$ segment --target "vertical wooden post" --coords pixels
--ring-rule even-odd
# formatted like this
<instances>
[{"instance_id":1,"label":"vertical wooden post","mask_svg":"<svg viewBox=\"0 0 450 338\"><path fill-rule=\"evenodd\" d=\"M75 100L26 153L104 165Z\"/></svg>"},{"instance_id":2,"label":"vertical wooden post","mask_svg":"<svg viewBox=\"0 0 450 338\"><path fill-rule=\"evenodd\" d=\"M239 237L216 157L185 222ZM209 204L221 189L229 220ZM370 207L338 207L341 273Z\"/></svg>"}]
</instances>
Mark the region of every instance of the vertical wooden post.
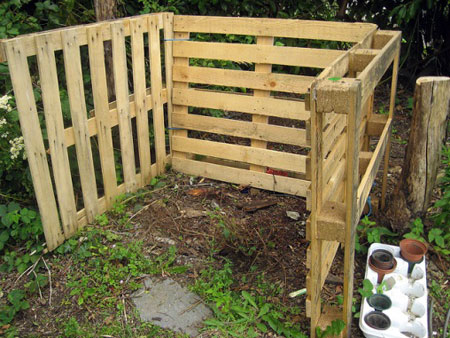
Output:
<instances>
[{"instance_id":1,"label":"vertical wooden post","mask_svg":"<svg viewBox=\"0 0 450 338\"><path fill-rule=\"evenodd\" d=\"M350 337L352 314L351 310L353 297L354 252L355 248L355 238L356 228L358 221L357 193L359 181L359 149L360 137L359 132L361 120L361 82L356 80L352 84L349 89L348 115L347 118L347 141L346 164L345 200L346 210L345 241L344 268L344 301L343 305L344 319L346 326L346 336Z\"/></svg>"},{"instance_id":2,"label":"vertical wooden post","mask_svg":"<svg viewBox=\"0 0 450 338\"><path fill-rule=\"evenodd\" d=\"M162 80L161 61L160 38L160 32L158 22L158 16L152 14L148 20L149 51L150 59L151 79L152 105L153 122L154 128L156 161L157 173L160 174L164 171L166 159L165 138L164 113L162 103Z\"/></svg>"},{"instance_id":3,"label":"vertical wooden post","mask_svg":"<svg viewBox=\"0 0 450 338\"><path fill-rule=\"evenodd\" d=\"M63 46L66 81L72 122L74 133L76 151L84 204L86 215L88 222L93 222L96 216L99 212L97 189L92 151L88 125L86 103L84 93L84 89L83 76L81 62L80 47L77 35L74 29L62 31L61 35Z\"/></svg>"},{"instance_id":4,"label":"vertical wooden post","mask_svg":"<svg viewBox=\"0 0 450 338\"><path fill-rule=\"evenodd\" d=\"M89 50L89 60L91 76L96 121L101 167L104 186L106 204L108 209L113 204L115 196L117 196L117 180L115 168L115 162L112 137L110 122L107 83L104 52L101 25L96 25L87 29L88 44Z\"/></svg>"},{"instance_id":5,"label":"vertical wooden post","mask_svg":"<svg viewBox=\"0 0 450 338\"><path fill-rule=\"evenodd\" d=\"M400 54L400 46L394 58L393 64L393 68L391 86L390 100L389 113L389 118L393 118L393 114L395 109L395 98L396 94L398 73ZM387 187L387 175L389 167L389 161L391 138L389 134L385 151L384 162L382 183L381 204L381 208L384 209L385 207L385 203Z\"/></svg>"},{"instance_id":6,"label":"vertical wooden post","mask_svg":"<svg viewBox=\"0 0 450 338\"><path fill-rule=\"evenodd\" d=\"M164 42L165 67L167 98L167 104L168 126L171 127L172 125L171 119L173 110L172 100L173 76L172 78L173 66L173 40L174 35L173 28L174 13L165 13L163 16ZM171 129L169 129L169 138L170 154L172 154L172 135L173 133Z\"/></svg>"},{"instance_id":7,"label":"vertical wooden post","mask_svg":"<svg viewBox=\"0 0 450 338\"><path fill-rule=\"evenodd\" d=\"M136 173L134 152L133 137L129 101L128 78L127 59L125 43L125 39L123 22L111 23L112 53L114 61L113 64L113 71L115 87L117 109L119 121L120 142L122 163L124 178L126 192L133 192L137 190Z\"/></svg>"},{"instance_id":8,"label":"vertical wooden post","mask_svg":"<svg viewBox=\"0 0 450 338\"><path fill-rule=\"evenodd\" d=\"M311 113L311 199L311 242L310 246L311 258L310 281L308 290L309 303L310 309L307 309L307 313L309 312L311 319L311 337L315 338L315 329L321 316L321 305L320 296L322 286L320 282L322 278L321 274L322 260L322 241L318 239L317 219L321 209L322 203L323 177L323 153L322 149L323 145L323 112L317 112L315 96L316 96L316 82L311 87L311 97L310 101Z\"/></svg>"},{"instance_id":9,"label":"vertical wooden post","mask_svg":"<svg viewBox=\"0 0 450 338\"><path fill-rule=\"evenodd\" d=\"M262 73L271 73L272 69L272 64L255 64L255 72ZM265 36L258 36L256 43L260 45L273 45L274 39L273 37ZM261 123L268 123L268 116L256 115L252 115L252 122ZM259 140L251 140L251 146L258 148L267 148L267 142ZM270 97L270 91L260 90L254 90L254 96L259 97ZM256 165L250 165L250 170L253 170L261 172L265 172L265 167L260 166Z\"/></svg>"},{"instance_id":10,"label":"vertical wooden post","mask_svg":"<svg viewBox=\"0 0 450 338\"><path fill-rule=\"evenodd\" d=\"M26 53L22 44L14 39L5 43L7 59L16 101L28 161L33 179L33 184L42 220L44 233L48 249L53 250L64 241L64 236L61 231L55 196L54 196L51 178L38 117Z\"/></svg>"},{"instance_id":11,"label":"vertical wooden post","mask_svg":"<svg viewBox=\"0 0 450 338\"><path fill-rule=\"evenodd\" d=\"M59 94L59 88L55 56L53 47L51 45L51 36L47 35L41 35L36 37L37 57L44 109L50 151L52 162L52 167L61 219L65 237L69 239L77 230L77 212L74 195L69 160L64 135L64 125Z\"/></svg>"},{"instance_id":12,"label":"vertical wooden post","mask_svg":"<svg viewBox=\"0 0 450 338\"><path fill-rule=\"evenodd\" d=\"M141 177L140 187L150 183L151 177L151 155L149 135L149 124L146 97L145 56L143 34L144 30L147 26L147 22L144 18L130 19L130 27L131 41L132 57L133 79L134 97L136 117L137 137L139 153L139 158Z\"/></svg>"}]
</instances>

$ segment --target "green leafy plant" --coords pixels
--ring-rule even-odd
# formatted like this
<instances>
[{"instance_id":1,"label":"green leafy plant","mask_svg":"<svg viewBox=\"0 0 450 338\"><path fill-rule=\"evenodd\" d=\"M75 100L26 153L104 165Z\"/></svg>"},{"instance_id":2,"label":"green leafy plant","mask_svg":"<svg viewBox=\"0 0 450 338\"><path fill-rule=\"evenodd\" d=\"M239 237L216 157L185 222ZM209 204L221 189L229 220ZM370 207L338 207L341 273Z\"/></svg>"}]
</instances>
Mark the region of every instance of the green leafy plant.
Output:
<instances>
[{"instance_id":1,"label":"green leafy plant","mask_svg":"<svg viewBox=\"0 0 450 338\"><path fill-rule=\"evenodd\" d=\"M33 210L26 208L21 208L19 204L15 202L7 204L0 204L0 253L2 253L3 264L0 266L0 270L9 272L16 268L20 273L26 270L29 266L37 261L41 252L43 251L43 247L41 243L43 232L39 214ZM26 250L26 254L19 254L15 249L18 245L23 246Z\"/></svg>"},{"instance_id":2,"label":"green leafy plant","mask_svg":"<svg viewBox=\"0 0 450 338\"><path fill-rule=\"evenodd\" d=\"M340 319L336 319L331 322L331 324L327 326L325 330L323 330L319 327L316 327L316 337L321 338L323 338L331 336L336 336L340 335L343 330L345 329L346 325L344 321Z\"/></svg>"},{"instance_id":3,"label":"green leafy plant","mask_svg":"<svg viewBox=\"0 0 450 338\"><path fill-rule=\"evenodd\" d=\"M391 231L385 227L376 226L376 222L371 221L367 216L362 219L357 227L357 233L355 239L355 249L357 252L366 254L368 250L367 244L380 243L382 236L395 237L399 235Z\"/></svg>"},{"instance_id":4,"label":"green leafy plant","mask_svg":"<svg viewBox=\"0 0 450 338\"><path fill-rule=\"evenodd\" d=\"M227 260L221 269L215 269L211 266L201 271L200 277L191 288L194 291L202 296L209 303L214 312L215 318L206 320L205 324L220 331L223 337L259 337L261 333L267 333L269 328L278 334L289 338L306 337L300 330L287 322L283 313L287 311L279 306L269 302L263 295L249 291L235 291L233 286L237 283L233 278L232 263ZM260 280L258 284L261 286L261 290L278 292L281 290L274 290Z\"/></svg>"},{"instance_id":5,"label":"green leafy plant","mask_svg":"<svg viewBox=\"0 0 450 338\"><path fill-rule=\"evenodd\" d=\"M358 290L362 297L368 298L369 297L373 294L374 285L372 283L369 279L364 279L363 282L363 287L358 289Z\"/></svg>"},{"instance_id":6,"label":"green leafy plant","mask_svg":"<svg viewBox=\"0 0 450 338\"><path fill-rule=\"evenodd\" d=\"M421 219L420 218L416 218L413 222L410 227L411 231L410 232L405 234L404 237L405 238L415 239L420 241L425 242L424 233L424 226Z\"/></svg>"},{"instance_id":7,"label":"green leafy plant","mask_svg":"<svg viewBox=\"0 0 450 338\"><path fill-rule=\"evenodd\" d=\"M22 310L25 310L29 308L29 303L25 299L25 292L22 290L18 290L16 289L9 292L7 298L9 304L3 305L0 309L0 326L8 324L13 320L16 314Z\"/></svg>"}]
</instances>

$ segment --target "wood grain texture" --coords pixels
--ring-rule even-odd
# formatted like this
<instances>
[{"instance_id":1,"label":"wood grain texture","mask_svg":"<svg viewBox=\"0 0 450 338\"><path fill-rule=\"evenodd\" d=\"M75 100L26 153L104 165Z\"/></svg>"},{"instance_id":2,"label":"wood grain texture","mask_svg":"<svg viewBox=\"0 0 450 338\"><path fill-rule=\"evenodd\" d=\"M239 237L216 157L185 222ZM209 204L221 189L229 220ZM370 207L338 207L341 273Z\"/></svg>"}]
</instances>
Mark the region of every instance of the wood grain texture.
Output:
<instances>
[{"instance_id":1,"label":"wood grain texture","mask_svg":"<svg viewBox=\"0 0 450 338\"><path fill-rule=\"evenodd\" d=\"M64 63L66 75L66 82L72 122L72 138L68 140L66 128L64 138L67 147L75 143L78 167L86 216L89 222L94 222L95 216L99 213L98 204L97 185L96 183L90 136L87 117L87 112L84 91L83 75L82 71L80 49L78 39L74 30L66 30L61 33L62 35L64 58Z\"/></svg>"},{"instance_id":2,"label":"wood grain texture","mask_svg":"<svg viewBox=\"0 0 450 338\"><path fill-rule=\"evenodd\" d=\"M46 127L52 163L52 168L61 219L65 237L69 239L77 230L77 213L69 161L64 135L64 125L60 100L60 95L54 50L48 45L48 35L42 35L36 38L37 53L37 57L42 94Z\"/></svg>"},{"instance_id":3,"label":"wood grain texture","mask_svg":"<svg viewBox=\"0 0 450 338\"><path fill-rule=\"evenodd\" d=\"M305 110L305 103L302 101L269 97L257 97L253 96L227 92L222 92L207 90L173 88L173 102L177 105L183 105L201 108L208 108L229 111L235 111L239 112L299 120L308 120L311 114Z\"/></svg>"},{"instance_id":4,"label":"wood grain texture","mask_svg":"<svg viewBox=\"0 0 450 338\"><path fill-rule=\"evenodd\" d=\"M174 136L173 139L173 146L175 151L194 153L200 155L209 156L252 164L301 173L305 173L306 168L306 156L259 148L248 146L244 146L204 140Z\"/></svg>"},{"instance_id":5,"label":"wood grain texture","mask_svg":"<svg viewBox=\"0 0 450 338\"><path fill-rule=\"evenodd\" d=\"M252 186L258 188L301 196L306 196L306 192L311 182L294 178L278 176L248 170L230 167L225 167L221 165L198 161L180 158L172 158L172 165L175 170L192 175L201 176L209 178L232 183Z\"/></svg>"},{"instance_id":6,"label":"wood grain texture","mask_svg":"<svg viewBox=\"0 0 450 338\"><path fill-rule=\"evenodd\" d=\"M306 48L280 46L266 45L258 44L254 45L250 44L224 43L189 41L175 41L173 45L174 47L174 57L181 57L227 60L237 62L273 64L303 67L320 68L325 68L337 58L347 52L339 50Z\"/></svg>"},{"instance_id":7,"label":"wood grain texture","mask_svg":"<svg viewBox=\"0 0 450 338\"><path fill-rule=\"evenodd\" d=\"M87 30L89 50L89 59L93 94L96 117L95 122L96 122L102 175L106 201L108 208L113 204L115 196L117 196L117 180L116 176L111 127L109 116L109 109L105 65L103 47L103 42L101 39L101 30L100 26L93 26Z\"/></svg>"},{"instance_id":8,"label":"wood grain texture","mask_svg":"<svg viewBox=\"0 0 450 338\"><path fill-rule=\"evenodd\" d=\"M283 74L273 73L267 74L248 71L234 70L204 67L191 67L174 65L173 70L173 77L174 81L195 83L213 85L250 88L260 90L265 90L286 92L299 94L308 92L308 89L314 78L309 76Z\"/></svg>"},{"instance_id":9,"label":"wood grain texture","mask_svg":"<svg viewBox=\"0 0 450 338\"><path fill-rule=\"evenodd\" d=\"M16 40L12 40L4 44L16 102L17 108L28 161L33 179L33 185L42 221L44 233L48 249L53 250L65 240L61 228L48 165L35 102L29 68L24 48L20 42Z\"/></svg>"},{"instance_id":10,"label":"wood grain texture","mask_svg":"<svg viewBox=\"0 0 450 338\"><path fill-rule=\"evenodd\" d=\"M357 42L364 38L365 34L376 26L372 24L358 23L343 23L307 20L278 19L256 18L250 18L194 16L176 15L174 22L174 31L180 32L213 33L263 36L286 37L304 39L311 39L339 41Z\"/></svg>"},{"instance_id":11,"label":"wood grain texture","mask_svg":"<svg viewBox=\"0 0 450 338\"><path fill-rule=\"evenodd\" d=\"M263 123L241 121L191 114L182 114L174 113L172 119L174 127L226 135L254 139L264 141L288 144L305 147L309 146L306 139L306 133L304 129L301 129L271 125Z\"/></svg>"},{"instance_id":12,"label":"wood grain texture","mask_svg":"<svg viewBox=\"0 0 450 338\"><path fill-rule=\"evenodd\" d=\"M165 170L166 150L164 116L162 101L162 81L161 62L160 35L157 17L149 17L148 19L150 64L151 74L152 110L154 130L156 161L158 170L158 174L160 174Z\"/></svg>"},{"instance_id":13,"label":"wood grain texture","mask_svg":"<svg viewBox=\"0 0 450 338\"><path fill-rule=\"evenodd\" d=\"M111 24L112 47L114 83L115 87L117 109L119 121L120 145L121 149L122 167L124 176L125 188L127 193L133 192L137 190L136 173L134 152L133 137L129 100L127 58L126 54L124 30L123 23L120 22Z\"/></svg>"},{"instance_id":14,"label":"wood grain texture","mask_svg":"<svg viewBox=\"0 0 450 338\"><path fill-rule=\"evenodd\" d=\"M151 157L148 116L148 110L151 110L152 99L147 97L146 85L145 64L144 39L143 34L147 27L147 21L143 18L138 18L130 21L133 78L134 100L128 99L134 102L134 109L132 109L132 104L130 101L130 114L135 113L136 117L137 139L138 144L139 164L141 176L140 186L144 186L150 183L151 177Z\"/></svg>"}]
</instances>

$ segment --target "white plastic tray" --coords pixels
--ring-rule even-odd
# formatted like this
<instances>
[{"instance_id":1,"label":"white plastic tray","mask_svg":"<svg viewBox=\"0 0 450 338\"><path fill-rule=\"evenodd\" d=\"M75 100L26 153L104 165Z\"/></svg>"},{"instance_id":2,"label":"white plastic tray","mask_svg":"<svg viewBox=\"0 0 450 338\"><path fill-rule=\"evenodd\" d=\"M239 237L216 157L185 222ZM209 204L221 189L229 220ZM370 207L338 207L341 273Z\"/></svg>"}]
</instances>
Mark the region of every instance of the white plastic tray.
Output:
<instances>
[{"instance_id":1,"label":"white plastic tray","mask_svg":"<svg viewBox=\"0 0 450 338\"><path fill-rule=\"evenodd\" d=\"M389 290L382 293L390 297L392 304L390 309L383 311L384 314L388 316L391 322L391 326L385 330L377 330L367 325L364 319L367 314L375 310L368 303L366 298L364 298L361 305L359 326L366 337L371 338L395 338L416 337L423 338L428 337L427 318L427 300L426 271L425 256L422 262L415 265L410 278L407 277L408 263L400 257L400 248L397 246L375 243L370 246L367 257L365 278L370 280L374 286L374 293L376 288L378 275L369 267L368 262L370 256L374 250L383 249L390 251L394 256L397 261L397 266L394 272L385 275L383 279L386 283ZM402 332L407 332L414 334L414 336L404 334Z\"/></svg>"}]
</instances>

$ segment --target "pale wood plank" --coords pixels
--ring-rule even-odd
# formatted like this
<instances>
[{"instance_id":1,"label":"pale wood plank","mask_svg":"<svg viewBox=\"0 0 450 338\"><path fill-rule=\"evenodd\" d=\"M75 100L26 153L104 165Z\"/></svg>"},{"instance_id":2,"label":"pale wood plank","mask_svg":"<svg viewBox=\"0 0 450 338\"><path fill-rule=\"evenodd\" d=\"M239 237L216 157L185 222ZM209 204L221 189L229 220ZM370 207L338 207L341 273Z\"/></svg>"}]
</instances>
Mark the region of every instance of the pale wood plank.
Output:
<instances>
[{"instance_id":1,"label":"pale wood plank","mask_svg":"<svg viewBox=\"0 0 450 338\"><path fill-rule=\"evenodd\" d=\"M272 65L266 63L262 64L258 63L259 64L255 64L255 73L266 74L270 74L272 70ZM257 36L256 41L257 45L265 45L272 46L274 42L274 38L267 36ZM257 123L268 123L268 116L264 115L252 115L252 122ZM267 148L267 142L256 139L251 139L251 146L257 148ZM270 91L264 90L254 90L253 97L259 97L266 98L270 97ZM251 165L249 170L253 170L261 172L265 172L267 167L261 166Z\"/></svg>"},{"instance_id":2,"label":"pale wood plank","mask_svg":"<svg viewBox=\"0 0 450 338\"><path fill-rule=\"evenodd\" d=\"M148 111L151 107L152 102L151 98L147 97L146 89L145 68L145 58L143 34L145 28L147 30L147 22L143 17L138 19L130 20L131 42L132 57L133 83L134 93L133 100L130 98L130 113L135 113L136 117L137 136L138 146L139 160L141 176L140 187L144 186L150 183L151 177L151 156L148 119ZM131 101L134 101L134 109L132 109L133 104Z\"/></svg>"},{"instance_id":3,"label":"pale wood plank","mask_svg":"<svg viewBox=\"0 0 450 338\"><path fill-rule=\"evenodd\" d=\"M13 40L4 43L4 45L16 101L27 156L33 181L34 188L43 226L43 228L48 250L53 250L64 241L64 236L61 230L55 197L53 191L48 164L39 122L26 55L24 48L19 41Z\"/></svg>"},{"instance_id":4,"label":"pale wood plank","mask_svg":"<svg viewBox=\"0 0 450 338\"><path fill-rule=\"evenodd\" d=\"M166 84L166 88L169 93L167 103L168 125L169 126L173 125L171 120L173 111L173 105L172 101L173 95L173 80L172 76L173 60L174 60L173 53L173 41L174 36L173 27L174 13L163 13L163 23L164 45L165 67ZM169 128L169 143L170 153L172 156L172 137L173 131Z\"/></svg>"},{"instance_id":5,"label":"pale wood plank","mask_svg":"<svg viewBox=\"0 0 450 338\"><path fill-rule=\"evenodd\" d=\"M174 22L174 31L180 32L213 33L264 36L287 37L293 38L356 42L362 40L367 32L377 26L372 24L362 23L349 23L306 20L280 19L256 18L239 18L204 16L194 16L176 15Z\"/></svg>"},{"instance_id":6,"label":"pale wood plank","mask_svg":"<svg viewBox=\"0 0 450 338\"><path fill-rule=\"evenodd\" d=\"M251 147L196 139L173 136L173 146L175 151L190 153L221 158L234 161L246 162L246 163L272 167L273 168L303 173L305 172L306 162L306 157L307 156Z\"/></svg>"},{"instance_id":7,"label":"pale wood plank","mask_svg":"<svg viewBox=\"0 0 450 338\"><path fill-rule=\"evenodd\" d=\"M154 130L156 161L159 174L163 172L165 168L166 149L165 148L165 137L164 114L162 103L162 81L161 62L160 39L160 35L157 18L153 17L148 17L149 45L150 62L151 76L152 108Z\"/></svg>"},{"instance_id":8,"label":"pale wood plank","mask_svg":"<svg viewBox=\"0 0 450 338\"><path fill-rule=\"evenodd\" d=\"M116 100L119 122L120 141L122 164L125 186L127 193L136 191L137 187L135 161L134 155L133 134L132 130L129 100L128 81L128 75L126 51L125 44L124 27L122 22L111 23L112 48L113 64L114 82L115 86Z\"/></svg>"},{"instance_id":9,"label":"pale wood plank","mask_svg":"<svg viewBox=\"0 0 450 338\"><path fill-rule=\"evenodd\" d=\"M117 181L115 169L115 162L113 148L111 126L109 119L109 112L108 97L105 66L103 41L101 39L101 30L99 26L93 26L87 30L89 51L89 59L93 94L96 117L97 134L98 140L102 175L106 201L108 207L112 205L117 194Z\"/></svg>"},{"instance_id":10,"label":"pale wood plank","mask_svg":"<svg viewBox=\"0 0 450 338\"><path fill-rule=\"evenodd\" d=\"M242 169L187 159L179 158L172 158L172 165L174 169L180 172L191 175L201 176L222 181L238 184L249 185L258 188L301 196L306 196L306 192L311 182L304 180L282 176L278 176Z\"/></svg>"},{"instance_id":11,"label":"pale wood plank","mask_svg":"<svg viewBox=\"0 0 450 338\"><path fill-rule=\"evenodd\" d=\"M65 134L64 138L67 146L75 144L76 148L77 160L82 190L83 199L87 220L92 223L98 213L98 201L97 188L92 153L86 108L80 50L77 36L73 30L64 30L62 34L67 91L68 92L72 123L72 136L70 140L67 136L67 129L64 130Z\"/></svg>"},{"instance_id":12,"label":"pale wood plank","mask_svg":"<svg viewBox=\"0 0 450 338\"><path fill-rule=\"evenodd\" d=\"M52 167L60 214L65 237L69 239L77 230L77 224L76 207L69 161L67 151L67 147L64 141L64 125L59 94L59 87L54 50L48 45L48 35L41 35L36 37L37 57L44 109L46 127L52 163Z\"/></svg>"},{"instance_id":13,"label":"pale wood plank","mask_svg":"<svg viewBox=\"0 0 450 338\"><path fill-rule=\"evenodd\" d=\"M311 115L311 202L311 214L310 218L311 222L310 230L311 236L311 242L310 246L311 252L311 267L322 267L325 257L322 256L324 242L318 239L318 232L317 219L322 207L323 177L323 140L324 118L323 114L317 111L315 95L311 95L310 99ZM311 329L310 333L311 337L315 338L315 328L320 317L321 309L321 304L320 295L321 291L322 269L318 268L309 269L310 287L307 291L307 296L306 309L307 315L311 318L310 325ZM316 92L317 83L313 83L311 87L312 94Z\"/></svg>"},{"instance_id":14,"label":"pale wood plank","mask_svg":"<svg viewBox=\"0 0 450 338\"><path fill-rule=\"evenodd\" d=\"M346 211L345 218L346 222L345 229L344 270L344 302L343 306L344 318L346 324L345 333L349 337L351 331L352 313L351 309L353 302L353 286L354 264L355 238L357 224L359 220L357 202L357 192L359 180L358 170L359 162L359 145L360 139L359 134L359 130L361 118L362 94L362 85L356 80L349 89L350 93L348 105L349 109L347 123L347 143L346 162L345 205Z\"/></svg>"},{"instance_id":15,"label":"pale wood plank","mask_svg":"<svg viewBox=\"0 0 450 338\"><path fill-rule=\"evenodd\" d=\"M224 43L188 41L175 41L173 45L174 56L179 57L214 59L226 60L239 62L273 64L317 68L325 68L338 57L347 52L340 50L306 48L264 45L258 44L254 45L250 44Z\"/></svg>"},{"instance_id":16,"label":"pale wood plank","mask_svg":"<svg viewBox=\"0 0 450 338\"><path fill-rule=\"evenodd\" d=\"M204 67L187 67L174 64L173 71L173 77L174 81L183 82L190 82L202 84L249 88L263 90L277 91L301 94L307 93L308 89L314 78L310 76L283 74L273 73L267 74L248 71L234 70Z\"/></svg>"},{"instance_id":17,"label":"pale wood plank","mask_svg":"<svg viewBox=\"0 0 450 338\"><path fill-rule=\"evenodd\" d=\"M182 128L226 135L260 140L264 141L288 144L307 147L306 134L305 130L301 129L271 125L263 123L250 122L205 116L190 114L180 114L174 113L172 119L175 128Z\"/></svg>"},{"instance_id":18,"label":"pale wood plank","mask_svg":"<svg viewBox=\"0 0 450 338\"><path fill-rule=\"evenodd\" d=\"M173 88L173 102L177 105L183 105L201 108L208 108L228 111L232 111L269 116L299 120L306 120L310 118L310 113L305 108L305 102L301 101L269 97L258 97L247 95L225 92L221 92L205 90Z\"/></svg>"}]
</instances>

